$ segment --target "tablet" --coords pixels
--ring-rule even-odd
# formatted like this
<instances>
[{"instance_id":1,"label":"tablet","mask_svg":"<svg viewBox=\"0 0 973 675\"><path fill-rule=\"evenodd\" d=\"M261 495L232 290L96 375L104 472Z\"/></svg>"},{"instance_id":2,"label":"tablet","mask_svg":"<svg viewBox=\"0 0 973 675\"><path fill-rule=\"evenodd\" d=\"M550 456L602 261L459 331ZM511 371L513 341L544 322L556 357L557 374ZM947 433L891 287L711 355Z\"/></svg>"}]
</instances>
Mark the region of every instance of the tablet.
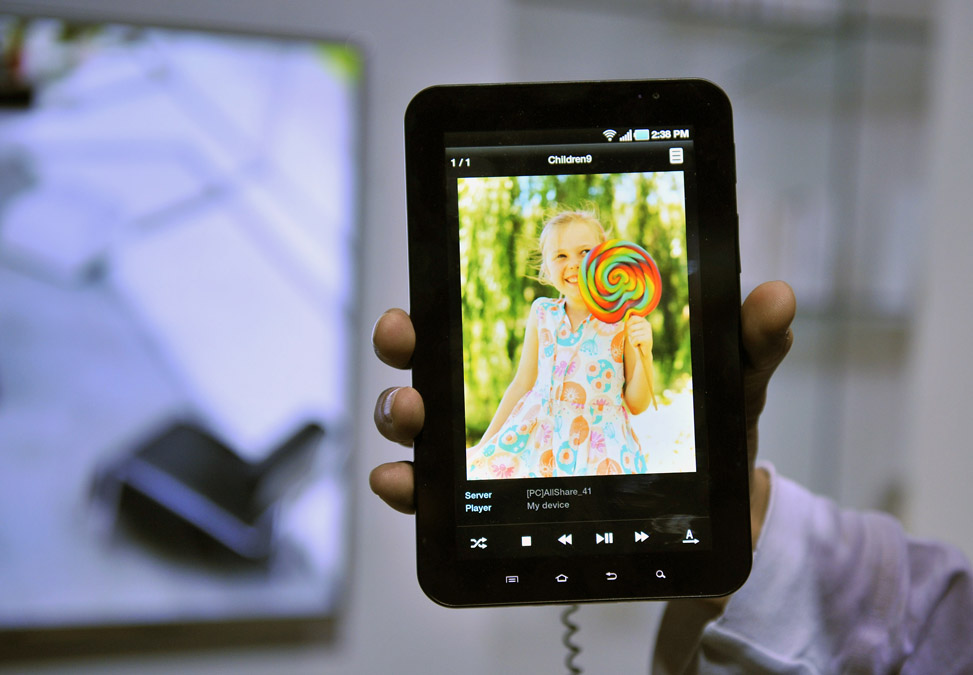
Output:
<instances>
[{"instance_id":1,"label":"tablet","mask_svg":"<svg viewBox=\"0 0 973 675\"><path fill-rule=\"evenodd\" d=\"M741 371L739 261L731 105L721 89L702 79L449 86L428 88L415 96L405 115L411 314L417 336L412 381L425 400L425 426L415 441L418 578L426 595L445 606L471 606L715 596L730 593L744 583L751 565L748 470Z\"/></svg>"}]
</instances>

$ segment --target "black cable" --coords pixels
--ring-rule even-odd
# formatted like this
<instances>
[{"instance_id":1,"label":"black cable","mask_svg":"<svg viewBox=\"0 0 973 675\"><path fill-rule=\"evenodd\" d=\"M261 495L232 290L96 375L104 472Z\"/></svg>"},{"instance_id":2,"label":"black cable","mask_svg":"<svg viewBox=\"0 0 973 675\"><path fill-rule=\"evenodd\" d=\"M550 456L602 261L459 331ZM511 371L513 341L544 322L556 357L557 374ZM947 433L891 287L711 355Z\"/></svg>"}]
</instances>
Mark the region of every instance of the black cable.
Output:
<instances>
[{"instance_id":1,"label":"black cable","mask_svg":"<svg viewBox=\"0 0 973 675\"><path fill-rule=\"evenodd\" d=\"M566 607L560 617L562 623L566 629L562 638L562 642L569 652L565 658L565 664L568 670L571 675L578 675L584 672L582 668L574 663L575 659L581 651L581 647L572 641L573 636L579 631L579 626L570 620L571 615L578 611L579 606L577 604Z\"/></svg>"}]
</instances>

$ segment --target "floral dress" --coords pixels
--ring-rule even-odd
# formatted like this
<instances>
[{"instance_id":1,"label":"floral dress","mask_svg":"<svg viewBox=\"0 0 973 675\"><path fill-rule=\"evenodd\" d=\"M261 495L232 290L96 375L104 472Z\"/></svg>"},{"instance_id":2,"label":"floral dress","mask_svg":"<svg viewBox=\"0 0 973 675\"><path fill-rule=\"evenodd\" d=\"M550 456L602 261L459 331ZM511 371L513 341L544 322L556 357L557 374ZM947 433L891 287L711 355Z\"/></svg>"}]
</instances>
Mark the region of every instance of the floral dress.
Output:
<instances>
[{"instance_id":1,"label":"floral dress","mask_svg":"<svg viewBox=\"0 0 973 675\"><path fill-rule=\"evenodd\" d=\"M623 395L625 382L624 365L625 323L608 324L589 316L573 331L566 313L564 300L541 298L532 303L531 311L535 314L538 333L538 357L537 378L533 386L517 403L499 432L467 451L467 476L469 480L488 479L599 475L646 472L646 458L632 429Z\"/></svg>"}]
</instances>

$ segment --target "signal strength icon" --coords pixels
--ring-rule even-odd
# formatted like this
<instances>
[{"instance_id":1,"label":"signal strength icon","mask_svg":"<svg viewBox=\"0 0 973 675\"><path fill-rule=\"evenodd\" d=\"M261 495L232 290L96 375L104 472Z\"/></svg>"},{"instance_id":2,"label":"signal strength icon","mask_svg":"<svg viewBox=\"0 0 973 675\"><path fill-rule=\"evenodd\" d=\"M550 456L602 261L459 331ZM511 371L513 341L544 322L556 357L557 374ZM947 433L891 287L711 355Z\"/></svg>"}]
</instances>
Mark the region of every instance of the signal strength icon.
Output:
<instances>
[{"instance_id":1,"label":"signal strength icon","mask_svg":"<svg viewBox=\"0 0 973 675\"><path fill-rule=\"evenodd\" d=\"M629 141L633 141L633 130L629 129L627 132L618 138L619 142Z\"/></svg>"},{"instance_id":2,"label":"signal strength icon","mask_svg":"<svg viewBox=\"0 0 973 675\"><path fill-rule=\"evenodd\" d=\"M610 142L618 133L613 129L607 129L603 131L604 137Z\"/></svg>"}]
</instances>

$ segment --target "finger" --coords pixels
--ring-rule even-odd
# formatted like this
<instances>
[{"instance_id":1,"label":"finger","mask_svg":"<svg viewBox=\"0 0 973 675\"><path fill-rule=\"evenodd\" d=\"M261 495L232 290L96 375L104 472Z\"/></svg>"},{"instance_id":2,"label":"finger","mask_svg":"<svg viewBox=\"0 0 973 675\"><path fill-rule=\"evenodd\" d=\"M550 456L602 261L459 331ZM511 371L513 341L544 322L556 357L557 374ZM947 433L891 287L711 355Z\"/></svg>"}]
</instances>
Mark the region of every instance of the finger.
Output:
<instances>
[{"instance_id":1,"label":"finger","mask_svg":"<svg viewBox=\"0 0 973 675\"><path fill-rule=\"evenodd\" d=\"M773 370L783 359L790 347L792 340L790 329L796 310L796 303L793 291L786 282L776 281L762 284L752 291L744 303L742 309L742 336L747 359L746 365L752 370L758 371Z\"/></svg>"},{"instance_id":2,"label":"finger","mask_svg":"<svg viewBox=\"0 0 973 675\"><path fill-rule=\"evenodd\" d=\"M411 445L412 441L421 429L424 422L424 405L421 397L417 391L410 387L393 387L383 391L378 397L374 412L374 419L376 427L386 439L406 445Z\"/></svg>"},{"instance_id":3,"label":"finger","mask_svg":"<svg viewBox=\"0 0 973 675\"><path fill-rule=\"evenodd\" d=\"M790 328L796 309L796 302L792 289L785 282L768 282L754 289L744 303L741 311L742 337L745 354L744 367L744 385L746 404L748 440L751 461L755 458L757 441L757 422L766 402L767 387L771 377L788 352L793 342L793 334Z\"/></svg>"},{"instance_id":4,"label":"finger","mask_svg":"<svg viewBox=\"0 0 973 675\"><path fill-rule=\"evenodd\" d=\"M642 329L634 329L629 335L629 339L632 344L637 347L642 347L650 344L652 337L650 332Z\"/></svg>"},{"instance_id":5,"label":"finger","mask_svg":"<svg viewBox=\"0 0 973 675\"><path fill-rule=\"evenodd\" d=\"M412 462L399 461L380 465L372 470L369 476L369 485L373 492L394 509L403 513L410 514L415 513L414 494L414 476Z\"/></svg>"},{"instance_id":6,"label":"finger","mask_svg":"<svg viewBox=\"0 0 973 675\"><path fill-rule=\"evenodd\" d=\"M378 358L385 363L394 367L402 369L409 368L415 346L415 334L413 325L409 316L404 310L395 308L388 310L378 318L373 328L372 337L373 347Z\"/></svg>"},{"instance_id":7,"label":"finger","mask_svg":"<svg viewBox=\"0 0 973 675\"><path fill-rule=\"evenodd\" d=\"M767 282L754 289L743 304L741 315L743 344L746 358L745 362L746 376L752 378L759 373L765 383L769 379L770 375L783 359L791 345L793 337L790 328L797 307L792 289L785 282Z\"/></svg>"}]
</instances>

